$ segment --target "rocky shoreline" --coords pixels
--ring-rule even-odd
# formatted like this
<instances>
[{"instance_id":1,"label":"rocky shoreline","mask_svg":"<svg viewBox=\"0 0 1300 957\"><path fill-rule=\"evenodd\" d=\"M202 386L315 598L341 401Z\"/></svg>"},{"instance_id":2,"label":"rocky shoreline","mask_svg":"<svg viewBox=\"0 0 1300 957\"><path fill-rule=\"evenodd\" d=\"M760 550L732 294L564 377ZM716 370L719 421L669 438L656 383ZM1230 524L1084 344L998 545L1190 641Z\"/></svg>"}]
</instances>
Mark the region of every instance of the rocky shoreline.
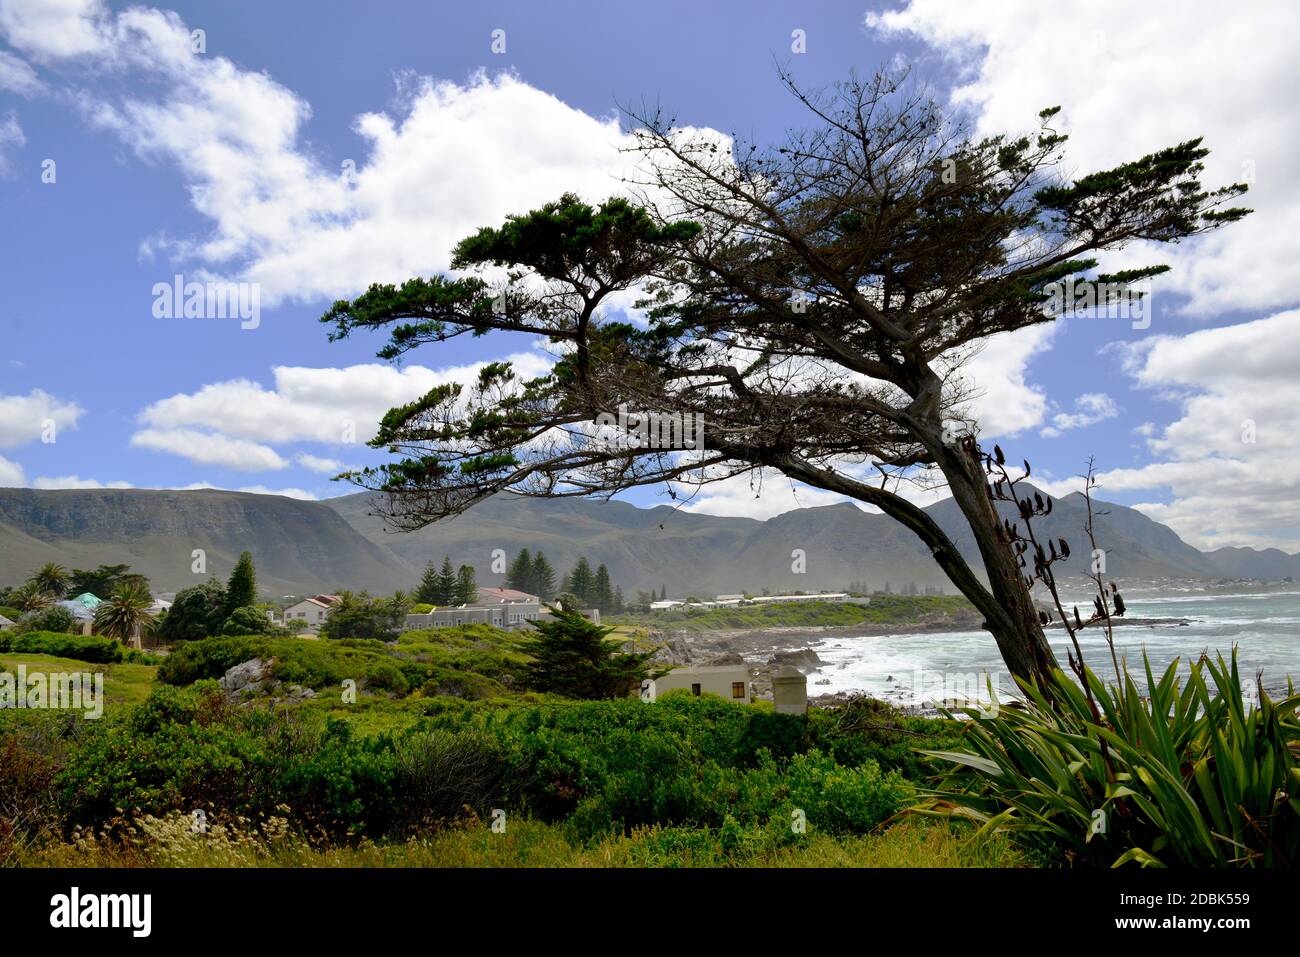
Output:
<instances>
[{"instance_id":1,"label":"rocky shoreline","mask_svg":"<svg viewBox=\"0 0 1300 957\"><path fill-rule=\"evenodd\" d=\"M848 626L790 626L761 629L694 632L650 630L650 640L661 647L657 659L677 665L745 664L749 666L754 698L761 700L771 700L771 670L783 666L794 666L806 675L816 671L823 663L816 649L837 637L863 638L905 634L930 634L979 630L978 620L945 620L902 624L860 624ZM1193 622L1189 618L1117 618L1112 621L1116 627L1185 627ZM824 707L842 704L854 695L845 692L817 695L815 687L809 687L810 706ZM919 714L934 714L933 709L903 708ZM1060 621L1047 627L1061 628Z\"/></svg>"}]
</instances>

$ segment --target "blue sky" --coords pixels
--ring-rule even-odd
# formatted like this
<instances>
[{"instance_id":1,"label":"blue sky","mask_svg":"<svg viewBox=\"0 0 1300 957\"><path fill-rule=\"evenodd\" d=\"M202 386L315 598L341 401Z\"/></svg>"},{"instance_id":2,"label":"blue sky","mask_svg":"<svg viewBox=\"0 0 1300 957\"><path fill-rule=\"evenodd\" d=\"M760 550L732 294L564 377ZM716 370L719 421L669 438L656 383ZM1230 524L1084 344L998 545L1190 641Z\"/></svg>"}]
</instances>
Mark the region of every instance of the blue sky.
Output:
<instances>
[{"instance_id":1,"label":"blue sky","mask_svg":"<svg viewBox=\"0 0 1300 957\"><path fill-rule=\"evenodd\" d=\"M1140 506L1197 545L1274 544L1298 550L1300 445L1293 433L1300 279L1293 177L1300 127L1286 98L1293 76L1284 23L1262 31L1264 8L1247 2L1207 40L1182 25L1186 5L1156 4L1134 16L1120 4L1064 5L1050 24L1029 4L847 3L475 4L174 3L154 8L81 0L0 0L0 484L255 488L323 498L351 490L328 480L332 467L374 461L374 453L341 440L349 416L362 420L473 363L514 354L541 360L529 341L491 337L421 350L399 371L373 368L374 338L330 344L317 318L334 297L443 266L450 243L472 229L572 189L594 198L614 190L620 104L658 101L682 123L769 141L805 118L776 82L775 62L785 62L810 87L893 62L906 62L981 130L1022 129L1041 107L1061 103L1080 173L1200 133L1214 150L1208 181L1251 180L1257 215L1240 227L1160 256L1176 270L1154 290L1151 328L1135 330L1122 320L1078 318L988 350L978 364L983 429L1062 492L1090 454L1103 472L1104 497ZM178 274L260 282L261 323L154 317L152 287ZM698 496L691 508L763 516L830 498L771 482L757 502L744 482ZM793 30L805 31L806 53L791 52ZM505 53L492 52L493 30L504 30ZM203 52L188 50L194 29L203 30ZM1255 442L1241 441L1245 421L1255 423ZM45 161L54 160L55 182L42 182ZM1151 250L1132 249L1128 261L1149 261ZM55 441L41 441L46 421L55 421ZM339 185L348 160L358 176Z\"/></svg>"}]
</instances>

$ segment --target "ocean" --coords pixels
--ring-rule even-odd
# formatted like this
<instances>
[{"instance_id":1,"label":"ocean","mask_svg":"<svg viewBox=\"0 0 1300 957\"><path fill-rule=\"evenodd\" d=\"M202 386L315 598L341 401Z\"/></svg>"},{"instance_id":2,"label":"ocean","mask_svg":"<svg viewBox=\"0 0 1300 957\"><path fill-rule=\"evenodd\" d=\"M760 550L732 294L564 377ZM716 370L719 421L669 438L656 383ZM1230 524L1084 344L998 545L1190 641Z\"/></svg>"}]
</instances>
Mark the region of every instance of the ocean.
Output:
<instances>
[{"instance_id":1,"label":"ocean","mask_svg":"<svg viewBox=\"0 0 1300 957\"><path fill-rule=\"evenodd\" d=\"M1127 618L1175 618L1191 620L1185 625L1126 626L1115 628L1115 650L1144 688L1143 655L1148 655L1157 678L1176 657L1184 666L1204 652L1228 656L1236 645L1243 686L1254 699L1254 675L1261 671L1265 688L1274 699L1286 689L1288 676L1300 681L1300 590L1263 593L1219 594L1184 594L1127 598ZM814 646L824 665L808 676L809 695L860 691L902 706L926 707L934 702L961 698L987 700L989 680L1003 701L1017 693L991 636L984 631L829 638ZM1102 630L1088 627L1079 638L1087 665L1106 680L1114 680L1114 670ZM1070 642L1063 629L1049 629L1049 641L1066 671Z\"/></svg>"}]
</instances>

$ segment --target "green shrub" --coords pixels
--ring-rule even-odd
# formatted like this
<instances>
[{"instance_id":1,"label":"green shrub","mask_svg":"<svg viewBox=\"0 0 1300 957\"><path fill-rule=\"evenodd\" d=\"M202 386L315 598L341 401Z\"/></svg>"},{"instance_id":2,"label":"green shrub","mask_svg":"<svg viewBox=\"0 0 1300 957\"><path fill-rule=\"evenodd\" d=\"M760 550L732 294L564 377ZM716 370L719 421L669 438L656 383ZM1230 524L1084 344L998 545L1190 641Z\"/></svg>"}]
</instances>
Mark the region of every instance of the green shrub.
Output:
<instances>
[{"instance_id":1,"label":"green shrub","mask_svg":"<svg viewBox=\"0 0 1300 957\"><path fill-rule=\"evenodd\" d=\"M1121 686L1106 686L1089 670L1085 675L1101 716L1095 718L1082 688L1058 670L1050 687L1052 700L1033 687L1023 707L1002 707L994 717L969 722L965 750L932 753L954 768L918 809L920 813L970 818L989 831L1003 830L1047 858L1095 865L1284 866L1296 863L1300 844L1300 745L1299 694L1275 703L1259 688L1259 706L1246 703L1234 650L1231 663L1202 658L1191 666L1185 685L1179 682L1177 658L1158 681L1146 662L1147 697L1124 668Z\"/></svg>"},{"instance_id":2,"label":"green shrub","mask_svg":"<svg viewBox=\"0 0 1300 957\"><path fill-rule=\"evenodd\" d=\"M252 606L244 606L235 609L223 623L221 629L221 634L238 636L249 635L264 635L279 628L266 618L265 613Z\"/></svg>"},{"instance_id":3,"label":"green shrub","mask_svg":"<svg viewBox=\"0 0 1300 957\"><path fill-rule=\"evenodd\" d=\"M15 621L14 633L35 632L48 632L69 633L80 630L80 622L68 608L56 604L25 613Z\"/></svg>"},{"instance_id":4,"label":"green shrub","mask_svg":"<svg viewBox=\"0 0 1300 957\"><path fill-rule=\"evenodd\" d=\"M409 682L403 673L395 664L388 662L380 662L373 665L367 670L366 679L368 687L393 693L399 696L404 696L409 690Z\"/></svg>"},{"instance_id":5,"label":"green shrub","mask_svg":"<svg viewBox=\"0 0 1300 957\"><path fill-rule=\"evenodd\" d=\"M95 663L119 663L125 661L129 654L122 644L114 639L98 636L87 636L58 632L29 631L24 633L0 632L0 651L30 654L43 654Z\"/></svg>"}]
</instances>

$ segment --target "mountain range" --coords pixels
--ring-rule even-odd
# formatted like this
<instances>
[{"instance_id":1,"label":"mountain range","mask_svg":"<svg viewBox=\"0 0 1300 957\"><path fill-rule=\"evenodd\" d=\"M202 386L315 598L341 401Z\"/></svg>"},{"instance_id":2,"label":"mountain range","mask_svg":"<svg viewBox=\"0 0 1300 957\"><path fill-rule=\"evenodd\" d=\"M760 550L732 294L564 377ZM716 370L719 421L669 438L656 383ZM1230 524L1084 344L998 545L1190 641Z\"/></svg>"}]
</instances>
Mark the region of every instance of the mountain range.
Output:
<instances>
[{"instance_id":1,"label":"mountain range","mask_svg":"<svg viewBox=\"0 0 1300 957\"><path fill-rule=\"evenodd\" d=\"M624 502L497 496L462 515L410 533L391 533L372 512L368 492L311 502L270 495L212 490L45 490L0 488L0 584L16 584L48 560L79 568L124 562L150 578L158 591L171 591L213 575L224 578L243 549L252 552L263 591L274 594L304 594L348 588L382 591L413 588L428 561L475 565L481 585L501 582L500 569L522 548L543 552L561 575L584 555L595 566L603 563L630 599L638 590L667 588L669 594L706 596L743 590L837 589L862 581L869 587L950 586L925 547L895 521L847 503L790 511L765 521L688 512L664 505L644 509ZM1126 506L1094 501L1096 538L1106 552L1108 576L1119 579L1300 577L1300 557L1274 549L1224 548L1205 553L1183 542L1171 529ZM1035 521L1040 538L1066 538L1073 552L1064 575L1085 571L1091 556L1082 528L1086 513L1084 496L1076 493L1054 500L1052 514ZM926 510L978 568L974 540L950 498Z\"/></svg>"}]
</instances>

